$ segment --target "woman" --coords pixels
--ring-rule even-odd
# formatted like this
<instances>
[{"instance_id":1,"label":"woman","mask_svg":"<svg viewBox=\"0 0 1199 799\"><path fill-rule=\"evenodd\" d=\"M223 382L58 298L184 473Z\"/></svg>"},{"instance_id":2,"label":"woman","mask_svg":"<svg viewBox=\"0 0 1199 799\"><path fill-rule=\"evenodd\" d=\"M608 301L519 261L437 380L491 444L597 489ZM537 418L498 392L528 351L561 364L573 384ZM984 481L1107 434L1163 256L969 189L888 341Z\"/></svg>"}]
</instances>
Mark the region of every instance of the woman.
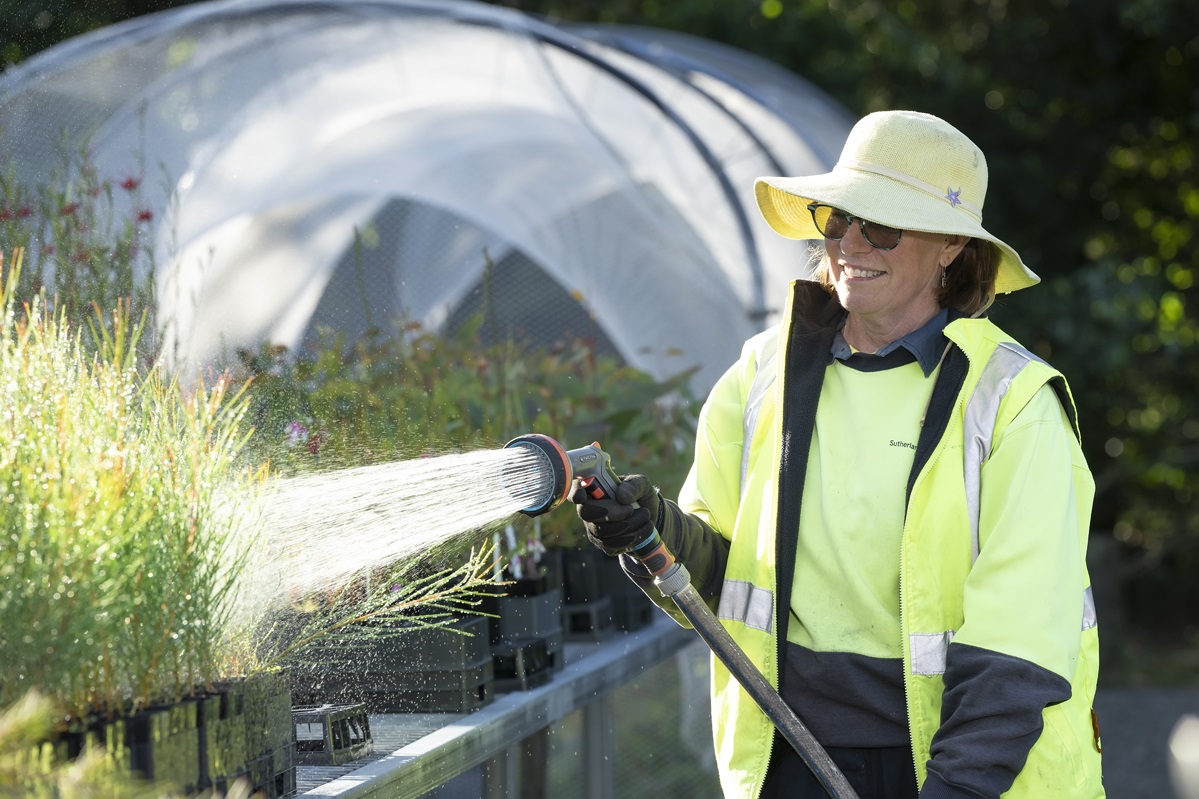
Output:
<instances>
[{"instance_id":1,"label":"woman","mask_svg":"<svg viewBox=\"0 0 1199 799\"><path fill-rule=\"evenodd\" d=\"M611 555L644 540L653 521L738 644L793 708L863 797L1101 797L1100 747L1091 709L1097 674L1097 634L1085 558L1093 482L1079 446L1072 400L1062 376L982 316L995 297L1039 282L1015 251L981 227L988 172L983 154L965 135L935 116L898 111L869 114L855 125L834 170L824 176L760 178L755 187L759 208L775 232L792 239L825 239L816 280L793 283L781 325L746 342L742 356L718 381L701 412L694 463L677 503L661 498L646 476L626 476L614 501L573 495L591 540ZM819 784L721 664L713 662L713 731L723 789L727 797L823 797ZM624 570L671 613L635 559L625 554Z\"/></svg>"}]
</instances>

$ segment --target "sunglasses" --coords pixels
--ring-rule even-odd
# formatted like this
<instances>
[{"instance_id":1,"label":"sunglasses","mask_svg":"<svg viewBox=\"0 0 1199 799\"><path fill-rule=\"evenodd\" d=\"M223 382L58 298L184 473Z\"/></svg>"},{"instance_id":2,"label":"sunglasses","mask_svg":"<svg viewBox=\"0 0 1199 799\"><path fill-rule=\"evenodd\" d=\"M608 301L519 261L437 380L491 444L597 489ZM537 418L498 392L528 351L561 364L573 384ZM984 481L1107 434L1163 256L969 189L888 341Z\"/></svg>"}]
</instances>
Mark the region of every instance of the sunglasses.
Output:
<instances>
[{"instance_id":1,"label":"sunglasses","mask_svg":"<svg viewBox=\"0 0 1199 799\"><path fill-rule=\"evenodd\" d=\"M874 248L880 250L892 250L899 244L903 233L902 229L887 226L854 216L834 207L813 202L807 207L818 230L825 238L840 241L848 232L851 224L857 219L862 236Z\"/></svg>"}]
</instances>

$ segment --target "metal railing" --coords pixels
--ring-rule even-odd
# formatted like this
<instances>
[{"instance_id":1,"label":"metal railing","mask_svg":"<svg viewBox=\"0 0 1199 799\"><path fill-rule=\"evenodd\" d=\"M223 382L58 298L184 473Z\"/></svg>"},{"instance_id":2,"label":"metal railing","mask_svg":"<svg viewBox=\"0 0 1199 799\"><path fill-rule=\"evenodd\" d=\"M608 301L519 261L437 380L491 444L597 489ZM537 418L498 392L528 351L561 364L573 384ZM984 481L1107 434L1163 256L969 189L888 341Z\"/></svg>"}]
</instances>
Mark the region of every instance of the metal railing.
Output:
<instances>
[{"instance_id":1,"label":"metal railing","mask_svg":"<svg viewBox=\"0 0 1199 799\"><path fill-rule=\"evenodd\" d=\"M696 636L662 615L644 628L628 633L616 632L594 642L566 642L564 664L547 683L532 689L499 694L489 705L467 714L372 714L369 721L375 748L371 756L339 766L299 766L297 780L301 796L406 799L522 799L566 795L598 799L624 799L672 794L663 781L686 779L700 788L687 794L695 799L720 796L711 762L710 721L707 709L707 653L695 651Z\"/></svg>"}]
</instances>

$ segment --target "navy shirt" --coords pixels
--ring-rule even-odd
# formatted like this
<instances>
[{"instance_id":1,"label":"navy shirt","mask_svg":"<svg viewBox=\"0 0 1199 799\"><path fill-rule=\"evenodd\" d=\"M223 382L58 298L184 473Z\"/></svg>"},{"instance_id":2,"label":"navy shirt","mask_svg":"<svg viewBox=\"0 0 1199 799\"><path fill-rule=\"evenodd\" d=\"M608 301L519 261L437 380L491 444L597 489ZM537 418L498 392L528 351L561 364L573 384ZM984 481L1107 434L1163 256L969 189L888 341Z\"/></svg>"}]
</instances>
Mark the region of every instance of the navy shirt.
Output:
<instances>
[{"instance_id":1,"label":"navy shirt","mask_svg":"<svg viewBox=\"0 0 1199 799\"><path fill-rule=\"evenodd\" d=\"M876 371L903 365L915 361L919 363L926 377L930 376L940 361L948 343L942 331L948 322L948 311L943 309L921 327L886 345L875 353L854 352L843 336L844 318L834 338L831 353L832 357L842 361L848 366L860 371Z\"/></svg>"}]
</instances>

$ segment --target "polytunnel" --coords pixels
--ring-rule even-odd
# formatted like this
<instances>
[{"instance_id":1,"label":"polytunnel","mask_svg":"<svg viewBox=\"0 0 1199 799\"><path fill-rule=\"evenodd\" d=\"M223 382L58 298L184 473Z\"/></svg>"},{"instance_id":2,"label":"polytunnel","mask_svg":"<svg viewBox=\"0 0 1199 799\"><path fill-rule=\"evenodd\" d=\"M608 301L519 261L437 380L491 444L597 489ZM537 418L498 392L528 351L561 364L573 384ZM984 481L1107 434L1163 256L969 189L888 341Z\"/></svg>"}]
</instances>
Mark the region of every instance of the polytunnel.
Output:
<instances>
[{"instance_id":1,"label":"polytunnel","mask_svg":"<svg viewBox=\"0 0 1199 799\"><path fill-rule=\"evenodd\" d=\"M804 245L774 235L757 213L751 184L758 175L816 173L830 168L853 121L846 111L803 79L748 53L685 35L641 28L560 26L502 7L456 0L219 0L144 16L65 42L0 75L0 148L22 181L43 180L59 156L55 141L86 143L100 172L142 180L137 201L157 219L153 247L159 314L176 367L203 368L265 341L301 348L322 325L354 334L401 319L445 331L479 310L485 273L494 317L505 334L546 345L564 336L585 336L659 378L697 365L696 386L707 387L737 355L741 343L780 312L786 283L803 272Z\"/></svg>"}]
</instances>

